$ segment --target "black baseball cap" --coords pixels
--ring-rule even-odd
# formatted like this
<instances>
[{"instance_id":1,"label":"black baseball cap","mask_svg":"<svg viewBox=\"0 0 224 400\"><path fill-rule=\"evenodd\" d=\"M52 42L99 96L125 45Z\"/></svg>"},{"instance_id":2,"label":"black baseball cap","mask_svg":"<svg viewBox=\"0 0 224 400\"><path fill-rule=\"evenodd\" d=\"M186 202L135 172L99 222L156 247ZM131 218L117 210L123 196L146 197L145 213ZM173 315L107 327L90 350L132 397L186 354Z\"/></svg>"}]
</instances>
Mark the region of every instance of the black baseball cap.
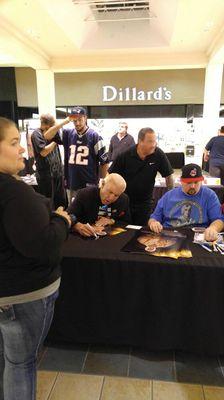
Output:
<instances>
[{"instance_id":1,"label":"black baseball cap","mask_svg":"<svg viewBox=\"0 0 224 400\"><path fill-rule=\"evenodd\" d=\"M73 107L71 111L71 115L78 115L76 116L83 115L87 115L87 112L85 108L78 106L74 107Z\"/></svg>"},{"instance_id":2,"label":"black baseball cap","mask_svg":"<svg viewBox=\"0 0 224 400\"><path fill-rule=\"evenodd\" d=\"M200 166L196 164L191 163L184 166L182 169L181 181L185 183L196 182L203 181L204 179L204 177L202 175L202 170Z\"/></svg>"}]
</instances>

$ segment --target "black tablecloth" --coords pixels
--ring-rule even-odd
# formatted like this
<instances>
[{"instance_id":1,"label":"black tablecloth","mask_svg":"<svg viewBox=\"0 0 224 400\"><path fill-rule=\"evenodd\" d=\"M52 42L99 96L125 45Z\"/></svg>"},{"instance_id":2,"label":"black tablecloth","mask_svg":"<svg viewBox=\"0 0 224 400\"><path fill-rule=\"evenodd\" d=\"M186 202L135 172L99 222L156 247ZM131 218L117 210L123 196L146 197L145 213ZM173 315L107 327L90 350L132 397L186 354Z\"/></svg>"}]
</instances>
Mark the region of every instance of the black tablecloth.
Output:
<instances>
[{"instance_id":1,"label":"black tablecloth","mask_svg":"<svg viewBox=\"0 0 224 400\"><path fill-rule=\"evenodd\" d=\"M86 239L71 235L65 245L63 251L64 257L62 263L62 279L59 299L56 304L54 319L48 338L54 341L67 341L75 343L97 343L139 345L152 350L177 349L210 354L224 354L224 256L206 251L196 244L190 245L194 258L177 260L141 254L124 253L119 250L134 236L134 231L130 230L114 237L105 237L98 240ZM187 233L191 237L192 233L189 229Z\"/></svg>"}]
</instances>

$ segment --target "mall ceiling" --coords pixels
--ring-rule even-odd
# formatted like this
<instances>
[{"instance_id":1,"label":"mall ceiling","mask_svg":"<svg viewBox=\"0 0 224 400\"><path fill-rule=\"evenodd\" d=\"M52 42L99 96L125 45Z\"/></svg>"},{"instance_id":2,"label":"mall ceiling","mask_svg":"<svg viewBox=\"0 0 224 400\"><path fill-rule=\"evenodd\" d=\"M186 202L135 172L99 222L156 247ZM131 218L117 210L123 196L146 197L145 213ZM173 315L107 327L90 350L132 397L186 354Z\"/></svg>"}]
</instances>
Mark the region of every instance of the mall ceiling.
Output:
<instances>
[{"instance_id":1,"label":"mall ceiling","mask_svg":"<svg viewBox=\"0 0 224 400\"><path fill-rule=\"evenodd\" d=\"M148 1L112 0L0 0L0 66L26 66L38 69L50 69L56 72L63 71L89 71L159 69L176 68L198 68L205 67L210 62L224 62L224 0L152 0Z\"/></svg>"}]
</instances>

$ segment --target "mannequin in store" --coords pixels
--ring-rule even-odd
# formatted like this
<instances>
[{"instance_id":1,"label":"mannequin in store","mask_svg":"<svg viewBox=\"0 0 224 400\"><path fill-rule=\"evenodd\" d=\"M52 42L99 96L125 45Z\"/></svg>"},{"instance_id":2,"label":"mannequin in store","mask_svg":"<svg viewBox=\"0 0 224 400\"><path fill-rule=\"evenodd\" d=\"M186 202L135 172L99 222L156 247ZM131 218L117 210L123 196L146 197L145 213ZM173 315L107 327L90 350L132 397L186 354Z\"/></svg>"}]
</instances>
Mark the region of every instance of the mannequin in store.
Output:
<instances>
[{"instance_id":1,"label":"mannequin in store","mask_svg":"<svg viewBox=\"0 0 224 400\"><path fill-rule=\"evenodd\" d=\"M70 116L65 119L61 122L49 128L44 134L45 139L50 141L54 140L59 144L63 144L65 157L64 162L66 186L69 193L69 204L74 197L75 197L77 190L86 187L86 186L97 185L100 177L104 178L106 175L108 167L108 159L102 137L92 129L87 126L87 111L82 107L77 106L72 109ZM73 128L63 128L68 122L73 122L74 126ZM62 129L59 139L56 134L61 127Z\"/></svg>"},{"instance_id":2,"label":"mannequin in store","mask_svg":"<svg viewBox=\"0 0 224 400\"><path fill-rule=\"evenodd\" d=\"M138 144L134 146L117 156L117 157L109 168L109 173L117 173L124 177L127 184L126 193L128 194L130 201L130 207L132 223L138 225L146 225L151 212L151 206L152 194L155 182L157 171L165 178L167 189L173 189L173 171L169 161L165 154L161 149L157 147L157 138L155 133L152 128L145 127L140 130L138 136Z\"/></svg>"},{"instance_id":3,"label":"mannequin in store","mask_svg":"<svg viewBox=\"0 0 224 400\"><path fill-rule=\"evenodd\" d=\"M224 178L224 126L222 126L218 132L218 136L216 136L212 137L206 145L205 147L204 154L204 161L207 162L209 161L209 174L213 177L220 177L223 182Z\"/></svg>"},{"instance_id":4,"label":"mannequin in store","mask_svg":"<svg viewBox=\"0 0 224 400\"><path fill-rule=\"evenodd\" d=\"M126 122L120 122L118 128L118 130L116 134L112 136L109 147L108 156L109 161L113 161L116 157L124 151L131 147L131 146L136 144L135 143L134 138L129 134L128 133L128 126Z\"/></svg>"},{"instance_id":5,"label":"mannequin in store","mask_svg":"<svg viewBox=\"0 0 224 400\"><path fill-rule=\"evenodd\" d=\"M187 164L182 169L182 174L180 180L181 186L174 189L166 193L159 201L153 213L150 217L148 224L151 230L156 233L160 233L164 227L172 228L192 226L200 226L205 227L205 240L209 241L213 241L217 239L218 232L222 231L224 226L223 220L224 220L221 210L221 206L218 198L215 192L211 189L205 186L202 186L203 179L201 167L196 164Z\"/></svg>"},{"instance_id":6,"label":"mannequin in store","mask_svg":"<svg viewBox=\"0 0 224 400\"><path fill-rule=\"evenodd\" d=\"M56 208L60 206L67 207L67 199L65 190L64 185L64 172L59 149L57 144L53 141L48 141L44 136L45 133L50 127L55 125L55 119L52 115L48 114L43 114L40 118L40 128L36 129L31 135L31 139L33 147L36 164L36 177L38 185L38 191L42 194L51 199L53 207Z\"/></svg>"},{"instance_id":7,"label":"mannequin in store","mask_svg":"<svg viewBox=\"0 0 224 400\"><path fill-rule=\"evenodd\" d=\"M20 146L20 136L15 124L10 120L0 117L0 264L0 399L11 400L27 400L36 399L36 365L38 352L48 332L52 320L55 301L58 295L61 273L59 263L62 244L66 240L71 223L69 215L60 206L56 211L52 212L49 199L35 192L33 188L17 178L18 172L24 168L23 154L25 150Z\"/></svg>"}]
</instances>

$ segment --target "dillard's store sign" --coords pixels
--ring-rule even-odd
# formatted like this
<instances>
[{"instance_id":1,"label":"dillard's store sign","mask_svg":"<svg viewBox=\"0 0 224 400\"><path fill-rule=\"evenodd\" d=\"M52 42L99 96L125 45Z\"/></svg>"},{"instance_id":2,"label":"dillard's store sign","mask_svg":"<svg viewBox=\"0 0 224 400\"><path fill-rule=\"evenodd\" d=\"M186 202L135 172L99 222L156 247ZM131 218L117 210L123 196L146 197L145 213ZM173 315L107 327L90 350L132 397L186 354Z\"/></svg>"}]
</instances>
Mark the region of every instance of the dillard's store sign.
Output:
<instances>
[{"instance_id":1,"label":"dillard's store sign","mask_svg":"<svg viewBox=\"0 0 224 400\"><path fill-rule=\"evenodd\" d=\"M153 100L160 101L171 100L172 92L165 87L160 87L155 90L143 91L145 90L139 90L135 87L117 88L113 86L102 86L103 92L103 102L120 101L118 102L137 101L148 101Z\"/></svg>"}]
</instances>

